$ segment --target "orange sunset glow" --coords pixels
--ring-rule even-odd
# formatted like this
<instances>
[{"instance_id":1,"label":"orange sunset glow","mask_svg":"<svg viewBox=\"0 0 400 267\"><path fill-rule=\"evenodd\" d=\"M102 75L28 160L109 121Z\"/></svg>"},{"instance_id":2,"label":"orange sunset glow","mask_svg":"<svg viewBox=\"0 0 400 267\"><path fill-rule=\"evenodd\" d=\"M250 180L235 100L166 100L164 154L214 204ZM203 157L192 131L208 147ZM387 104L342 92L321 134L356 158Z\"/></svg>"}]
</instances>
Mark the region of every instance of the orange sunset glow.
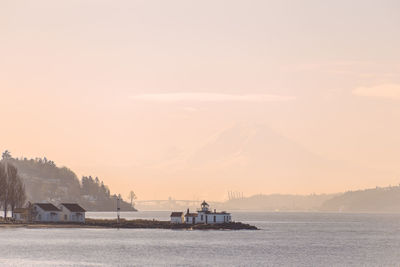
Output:
<instances>
[{"instance_id":1,"label":"orange sunset glow","mask_svg":"<svg viewBox=\"0 0 400 267\"><path fill-rule=\"evenodd\" d=\"M50 1L7 1L0 2L0 92L1 114L0 151L9 150L13 157L47 157L60 166L67 166L79 176L98 176L113 192L125 196L133 189L140 200L174 198L225 201L228 191L238 191L247 196L258 194L320 194L400 184L400 18L399 14L400 2L391 0L386 3L359 1L135 1Z\"/></svg>"}]
</instances>

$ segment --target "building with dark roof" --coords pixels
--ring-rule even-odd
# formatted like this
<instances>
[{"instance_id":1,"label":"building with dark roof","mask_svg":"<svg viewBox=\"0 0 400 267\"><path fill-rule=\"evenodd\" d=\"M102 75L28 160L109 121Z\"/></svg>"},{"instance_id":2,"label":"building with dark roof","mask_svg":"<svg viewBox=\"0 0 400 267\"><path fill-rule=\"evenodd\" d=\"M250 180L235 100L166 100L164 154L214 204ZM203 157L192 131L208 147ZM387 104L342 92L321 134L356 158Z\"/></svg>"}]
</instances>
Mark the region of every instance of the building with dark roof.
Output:
<instances>
[{"instance_id":1,"label":"building with dark roof","mask_svg":"<svg viewBox=\"0 0 400 267\"><path fill-rule=\"evenodd\" d=\"M33 204L32 217L34 221L52 222L55 222L60 221L60 211L57 207L50 203L35 203Z\"/></svg>"},{"instance_id":2,"label":"building with dark roof","mask_svg":"<svg viewBox=\"0 0 400 267\"><path fill-rule=\"evenodd\" d=\"M63 221L74 222L81 222L81 223L85 222L85 212L87 211L78 204L74 203L62 203L58 206L61 212L61 218L59 218Z\"/></svg>"},{"instance_id":3,"label":"building with dark roof","mask_svg":"<svg viewBox=\"0 0 400 267\"><path fill-rule=\"evenodd\" d=\"M184 219L183 212L172 212L170 216L171 220L171 223L184 223Z\"/></svg>"},{"instance_id":4,"label":"building with dark roof","mask_svg":"<svg viewBox=\"0 0 400 267\"><path fill-rule=\"evenodd\" d=\"M29 216L29 209L27 208L15 208L12 214L12 216L13 220L18 221L27 221Z\"/></svg>"}]
</instances>

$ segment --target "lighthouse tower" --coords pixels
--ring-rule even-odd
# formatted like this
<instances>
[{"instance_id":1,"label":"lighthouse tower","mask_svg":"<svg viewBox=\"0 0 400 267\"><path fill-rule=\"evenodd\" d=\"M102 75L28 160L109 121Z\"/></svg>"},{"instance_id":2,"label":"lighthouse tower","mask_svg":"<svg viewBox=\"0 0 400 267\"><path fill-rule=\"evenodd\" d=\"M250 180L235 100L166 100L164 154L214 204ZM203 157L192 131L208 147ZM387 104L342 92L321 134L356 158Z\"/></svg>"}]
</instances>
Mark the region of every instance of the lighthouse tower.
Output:
<instances>
[{"instance_id":1,"label":"lighthouse tower","mask_svg":"<svg viewBox=\"0 0 400 267\"><path fill-rule=\"evenodd\" d=\"M209 204L204 201L203 201L201 205L201 211L206 212L210 211L209 210Z\"/></svg>"}]
</instances>

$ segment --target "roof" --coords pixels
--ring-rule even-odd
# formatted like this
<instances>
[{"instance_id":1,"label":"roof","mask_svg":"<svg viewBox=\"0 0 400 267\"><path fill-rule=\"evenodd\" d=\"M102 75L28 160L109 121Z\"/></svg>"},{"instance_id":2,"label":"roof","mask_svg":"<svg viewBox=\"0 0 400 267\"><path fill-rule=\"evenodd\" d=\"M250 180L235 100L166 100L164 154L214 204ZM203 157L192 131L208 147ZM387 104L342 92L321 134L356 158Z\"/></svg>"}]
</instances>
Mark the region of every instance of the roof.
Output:
<instances>
[{"instance_id":1,"label":"roof","mask_svg":"<svg viewBox=\"0 0 400 267\"><path fill-rule=\"evenodd\" d=\"M199 215L196 213L189 213L185 214L185 217L196 217Z\"/></svg>"},{"instance_id":2,"label":"roof","mask_svg":"<svg viewBox=\"0 0 400 267\"><path fill-rule=\"evenodd\" d=\"M25 208L15 208L13 212L14 213L23 213L27 212L27 209Z\"/></svg>"},{"instance_id":3,"label":"roof","mask_svg":"<svg viewBox=\"0 0 400 267\"><path fill-rule=\"evenodd\" d=\"M225 211L220 212L212 211L208 211L198 210L198 213L209 214L220 214L229 215L231 214Z\"/></svg>"},{"instance_id":4,"label":"roof","mask_svg":"<svg viewBox=\"0 0 400 267\"><path fill-rule=\"evenodd\" d=\"M75 203L61 203L61 205L62 205L70 211L73 212L86 212L86 210L84 209L79 205Z\"/></svg>"},{"instance_id":5,"label":"roof","mask_svg":"<svg viewBox=\"0 0 400 267\"><path fill-rule=\"evenodd\" d=\"M172 212L170 216L171 217L181 217L183 214L183 212Z\"/></svg>"},{"instance_id":6,"label":"roof","mask_svg":"<svg viewBox=\"0 0 400 267\"><path fill-rule=\"evenodd\" d=\"M35 203L34 205L38 206L39 207L45 211L60 211L57 207L50 203Z\"/></svg>"}]
</instances>

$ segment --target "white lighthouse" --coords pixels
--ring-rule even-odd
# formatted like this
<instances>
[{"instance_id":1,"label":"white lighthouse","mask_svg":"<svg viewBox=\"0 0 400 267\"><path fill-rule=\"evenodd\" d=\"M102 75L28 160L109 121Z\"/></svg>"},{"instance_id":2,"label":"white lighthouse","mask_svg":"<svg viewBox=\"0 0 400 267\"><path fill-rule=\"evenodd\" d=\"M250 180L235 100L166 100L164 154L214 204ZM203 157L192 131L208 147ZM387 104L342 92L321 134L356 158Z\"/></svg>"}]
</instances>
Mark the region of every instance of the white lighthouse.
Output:
<instances>
[{"instance_id":1,"label":"white lighthouse","mask_svg":"<svg viewBox=\"0 0 400 267\"><path fill-rule=\"evenodd\" d=\"M215 211L217 210L211 211L209 209L209 205L207 202L203 201L201 205L201 208L196 212L198 213L190 213L189 209L187 209L187 211L185 215L185 223L188 224L218 224L231 222L231 214L224 211L220 212Z\"/></svg>"}]
</instances>

